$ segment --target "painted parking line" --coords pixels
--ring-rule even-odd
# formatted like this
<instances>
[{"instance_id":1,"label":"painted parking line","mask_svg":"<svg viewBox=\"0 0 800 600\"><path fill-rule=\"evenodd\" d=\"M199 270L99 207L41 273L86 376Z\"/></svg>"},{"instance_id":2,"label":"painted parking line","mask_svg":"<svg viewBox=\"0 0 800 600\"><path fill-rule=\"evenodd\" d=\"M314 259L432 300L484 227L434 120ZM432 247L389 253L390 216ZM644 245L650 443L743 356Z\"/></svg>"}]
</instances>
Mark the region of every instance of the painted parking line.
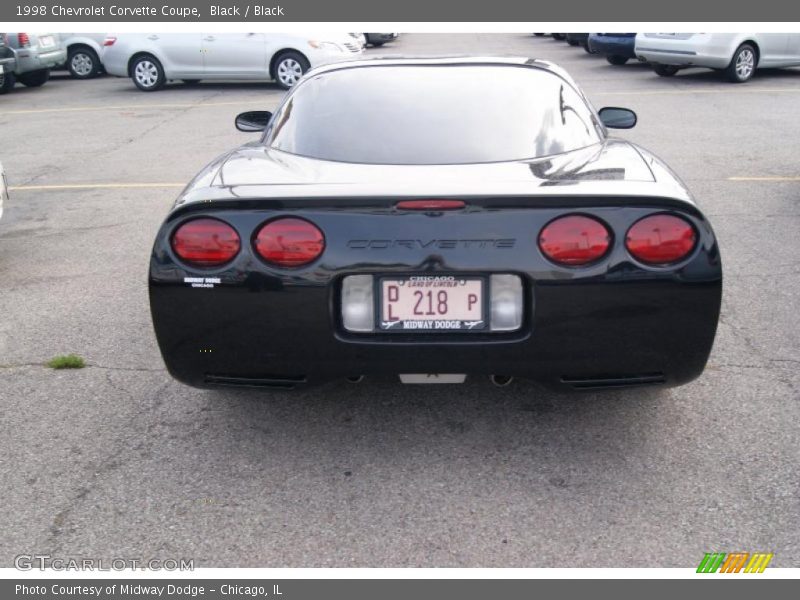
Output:
<instances>
[{"instance_id":1,"label":"painted parking line","mask_svg":"<svg viewBox=\"0 0 800 600\"><path fill-rule=\"evenodd\" d=\"M167 103L126 105L92 106L67 107L38 109L10 110L4 110L2 115L20 115L50 113L81 112L104 111L141 111L159 109L172 109L195 108L226 106L236 106L253 104L264 105L265 103L263 99L249 99L240 101L218 102L184 103Z\"/></svg>"},{"instance_id":2,"label":"painted parking line","mask_svg":"<svg viewBox=\"0 0 800 600\"><path fill-rule=\"evenodd\" d=\"M735 176L727 178L729 181L752 182L800 182L800 176Z\"/></svg>"},{"instance_id":3,"label":"painted parking line","mask_svg":"<svg viewBox=\"0 0 800 600\"><path fill-rule=\"evenodd\" d=\"M266 99L246 99L239 101L188 103L164 103L125 105L62 107L56 108L4 110L2 115L22 115L52 113L87 112L102 111L142 111L160 109L179 109L230 106L255 105L263 106ZM591 96L650 96L673 95L712 94L730 94L732 90L727 86L717 88L642 90L610 91L586 91ZM743 88L737 87L735 93L800 93L800 87L794 88L757 88L751 87Z\"/></svg>"},{"instance_id":4,"label":"painted parking line","mask_svg":"<svg viewBox=\"0 0 800 600\"><path fill-rule=\"evenodd\" d=\"M588 95L605 96L624 96L628 97L670 95L714 94L726 94L731 95L732 91L736 93L800 93L800 87L796 88L756 88L748 87L732 90L728 87L721 88L676 89L654 90L603 91L587 92Z\"/></svg>"},{"instance_id":5,"label":"painted parking line","mask_svg":"<svg viewBox=\"0 0 800 600\"><path fill-rule=\"evenodd\" d=\"M153 188L184 188L187 183L157 182L153 183L101 183L67 184L33 185L9 186L9 191L47 191L70 190L93 189L130 189Z\"/></svg>"}]
</instances>

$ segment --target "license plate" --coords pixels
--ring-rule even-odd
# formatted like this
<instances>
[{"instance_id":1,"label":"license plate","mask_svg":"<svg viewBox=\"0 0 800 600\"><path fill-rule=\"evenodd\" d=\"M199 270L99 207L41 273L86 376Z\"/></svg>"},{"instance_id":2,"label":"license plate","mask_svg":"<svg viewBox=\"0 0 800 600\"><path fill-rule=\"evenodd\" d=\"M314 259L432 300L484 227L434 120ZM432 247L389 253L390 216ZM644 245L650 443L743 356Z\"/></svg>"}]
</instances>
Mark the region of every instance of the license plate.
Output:
<instances>
[{"instance_id":1,"label":"license plate","mask_svg":"<svg viewBox=\"0 0 800 600\"><path fill-rule=\"evenodd\" d=\"M39 36L39 45L43 47L49 47L55 45L55 41L53 37L49 35Z\"/></svg>"},{"instance_id":2,"label":"license plate","mask_svg":"<svg viewBox=\"0 0 800 600\"><path fill-rule=\"evenodd\" d=\"M380 306L378 326L380 330L412 332L451 331L455 330L468 331L479 331L486 328L485 304L485 279L443 275L441 276L413 276L401 278L381 278L380 283Z\"/></svg>"}]
</instances>

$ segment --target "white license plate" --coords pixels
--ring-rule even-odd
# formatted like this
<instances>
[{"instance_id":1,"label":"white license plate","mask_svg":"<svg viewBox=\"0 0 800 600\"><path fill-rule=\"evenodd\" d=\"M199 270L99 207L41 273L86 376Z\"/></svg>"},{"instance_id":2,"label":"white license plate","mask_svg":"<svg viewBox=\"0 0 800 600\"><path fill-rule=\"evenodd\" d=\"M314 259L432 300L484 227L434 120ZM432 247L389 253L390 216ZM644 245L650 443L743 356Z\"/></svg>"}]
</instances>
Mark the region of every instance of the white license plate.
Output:
<instances>
[{"instance_id":1,"label":"white license plate","mask_svg":"<svg viewBox=\"0 0 800 600\"><path fill-rule=\"evenodd\" d=\"M386 331L422 332L459 330L468 331L478 331L486 329L484 279L453 276L432 276L422 275L402 278L385 278L380 280L380 306L379 329Z\"/></svg>"},{"instance_id":2,"label":"white license plate","mask_svg":"<svg viewBox=\"0 0 800 600\"><path fill-rule=\"evenodd\" d=\"M50 47L55 45L55 41L53 37L49 35L45 35L38 38L40 46L45 47Z\"/></svg>"}]
</instances>

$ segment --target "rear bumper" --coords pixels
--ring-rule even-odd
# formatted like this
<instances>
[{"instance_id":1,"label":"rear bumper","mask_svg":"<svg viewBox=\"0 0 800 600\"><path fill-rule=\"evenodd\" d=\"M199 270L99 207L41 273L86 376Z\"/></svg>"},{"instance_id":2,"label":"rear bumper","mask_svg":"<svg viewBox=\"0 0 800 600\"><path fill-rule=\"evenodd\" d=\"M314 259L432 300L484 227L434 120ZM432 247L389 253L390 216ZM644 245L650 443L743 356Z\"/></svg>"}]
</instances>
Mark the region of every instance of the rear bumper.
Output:
<instances>
[{"instance_id":1,"label":"rear bumper","mask_svg":"<svg viewBox=\"0 0 800 600\"><path fill-rule=\"evenodd\" d=\"M104 47L100 59L107 74L119 77L128 77L128 61L132 55L112 46ZM121 44L118 40L117 44Z\"/></svg>"},{"instance_id":2,"label":"rear bumper","mask_svg":"<svg viewBox=\"0 0 800 600\"><path fill-rule=\"evenodd\" d=\"M679 66L695 66L721 69L727 67L731 60L734 48L731 48L729 36L715 36L711 34L695 34L687 39L676 39L644 35L637 38L635 52L638 59L652 63Z\"/></svg>"},{"instance_id":3,"label":"rear bumper","mask_svg":"<svg viewBox=\"0 0 800 600\"><path fill-rule=\"evenodd\" d=\"M700 214L691 216L702 238L691 258L674 271L635 266L618 240L604 263L578 270L552 266L538 251L535 239L539 226L565 211L558 209L499 211L493 214L444 214L438 218L422 215L353 214L321 210L305 210L302 214L326 232L326 250L320 260L306 268L281 272L253 257L246 245L255 227L277 213L266 211L204 211L235 225L244 243L242 251L228 267L203 274L180 266L168 245L171 232L186 216L174 215L159 232L150 266L150 296L153 322L165 364L174 377L193 386L237 385L281 388L315 384L350 376L377 374L430 373L500 374L532 379L549 387L567 390L642 384L680 385L701 374L713 344L721 298L721 267L713 232ZM525 303L522 329L507 333L469 333L465 332L352 334L342 330L339 292L344 275L367 273L376 275L409 273L516 273L523 279ZM613 208L593 211L613 226L625 228L653 208ZM435 239L445 231L458 231L460 240L433 249L407 244L408 230L421 240ZM497 231L515 242L514 247L459 243L464 240L481 240ZM192 287L184 277L215 277L213 287ZM368 248L347 246L355 238L382 242ZM394 244L401 225L406 234L400 245Z\"/></svg>"},{"instance_id":4,"label":"rear bumper","mask_svg":"<svg viewBox=\"0 0 800 600\"><path fill-rule=\"evenodd\" d=\"M369 43L383 43L391 41L397 38L397 33L367 33Z\"/></svg>"},{"instance_id":5,"label":"rear bumper","mask_svg":"<svg viewBox=\"0 0 800 600\"><path fill-rule=\"evenodd\" d=\"M40 52L28 49L17 50L15 74L19 74L46 69L52 69L66 62L66 50L62 49L58 49L46 52Z\"/></svg>"},{"instance_id":6,"label":"rear bumper","mask_svg":"<svg viewBox=\"0 0 800 600\"><path fill-rule=\"evenodd\" d=\"M635 37L609 36L595 36L593 35L589 37L589 47L594 51L606 55L613 55L622 56L626 58L635 58L636 55L634 51L635 45Z\"/></svg>"}]
</instances>

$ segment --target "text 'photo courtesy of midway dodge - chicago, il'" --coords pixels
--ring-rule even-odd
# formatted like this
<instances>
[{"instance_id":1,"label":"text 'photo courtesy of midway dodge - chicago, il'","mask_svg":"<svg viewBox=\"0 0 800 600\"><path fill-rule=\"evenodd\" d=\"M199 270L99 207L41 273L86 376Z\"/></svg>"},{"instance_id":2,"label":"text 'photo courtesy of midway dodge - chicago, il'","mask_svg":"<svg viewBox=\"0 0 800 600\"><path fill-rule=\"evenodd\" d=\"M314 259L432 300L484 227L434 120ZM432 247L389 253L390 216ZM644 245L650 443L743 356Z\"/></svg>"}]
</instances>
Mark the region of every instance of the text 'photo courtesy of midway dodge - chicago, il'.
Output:
<instances>
[{"instance_id":1,"label":"text 'photo courtesy of midway dodge - chicago, il'","mask_svg":"<svg viewBox=\"0 0 800 600\"><path fill-rule=\"evenodd\" d=\"M156 236L149 273L151 311L159 345L171 375L198 388L220 385L289 389L344 378L397 374L403 383L462 382L470 375L490 376L499 385L519 376L559 390L681 385L702 374L714 340L720 308L722 276L718 246L711 227L678 177L648 150L608 135L607 128L633 128L637 115L623 107L595 110L567 73L551 63L527 58L477 58L385 59L344 62L312 69L292 88L274 114L256 110L238 115L237 127L263 136L222 156L203 169L183 191Z\"/></svg>"}]
</instances>

